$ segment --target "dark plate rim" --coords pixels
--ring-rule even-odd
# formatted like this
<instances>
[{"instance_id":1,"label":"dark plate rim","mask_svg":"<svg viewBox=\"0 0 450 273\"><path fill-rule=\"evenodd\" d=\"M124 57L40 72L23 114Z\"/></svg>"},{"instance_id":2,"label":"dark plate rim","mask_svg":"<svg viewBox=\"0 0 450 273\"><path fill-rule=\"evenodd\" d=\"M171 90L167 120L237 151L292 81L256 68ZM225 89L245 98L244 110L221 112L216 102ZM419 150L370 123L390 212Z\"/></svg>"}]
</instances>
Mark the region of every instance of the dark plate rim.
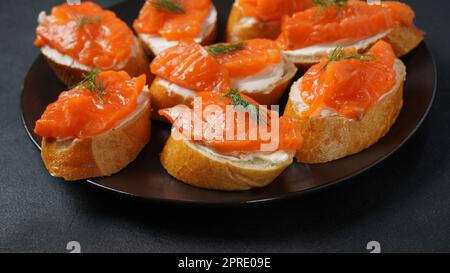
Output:
<instances>
[{"instance_id":1,"label":"dark plate rim","mask_svg":"<svg viewBox=\"0 0 450 273\"><path fill-rule=\"evenodd\" d=\"M437 67L434 55L425 41L422 42L422 43L430 57L434 76L433 80L432 95L426 110L411 132L393 149L389 152L370 164L344 177L335 180L330 183L295 192L290 192L271 197L241 201L228 201L212 202L193 200L182 200L171 198L146 197L137 195L109 187L101 184L90 179L82 180L103 190L131 198L166 204L205 206L229 206L244 205L259 204L278 201L284 201L294 199L306 195L319 192L340 185L344 182L349 180L363 173L379 164L388 158L406 144L421 126L427 117L430 111L435 99L437 91ZM22 125L29 138L39 151L41 150L39 143L36 142L32 134L27 127L23 111L24 107L23 92L27 82L29 81L28 71L21 89L20 101L20 109ZM108 8L111 9L116 9L127 2L120 2ZM30 67L31 67L36 63L41 56L40 54L34 61Z\"/></svg>"}]
</instances>

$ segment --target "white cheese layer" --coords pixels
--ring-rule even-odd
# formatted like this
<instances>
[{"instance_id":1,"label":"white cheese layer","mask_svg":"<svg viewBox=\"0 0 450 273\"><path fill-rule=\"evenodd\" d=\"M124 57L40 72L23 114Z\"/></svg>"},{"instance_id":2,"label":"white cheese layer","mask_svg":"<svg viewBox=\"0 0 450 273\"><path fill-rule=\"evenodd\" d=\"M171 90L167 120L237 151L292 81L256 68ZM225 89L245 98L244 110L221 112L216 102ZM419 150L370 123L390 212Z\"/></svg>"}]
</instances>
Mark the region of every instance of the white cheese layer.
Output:
<instances>
[{"instance_id":1,"label":"white cheese layer","mask_svg":"<svg viewBox=\"0 0 450 273\"><path fill-rule=\"evenodd\" d=\"M242 27L247 28L249 28L260 23L260 22L257 18L253 17L242 16L242 17L237 24ZM237 4L236 3L237 8L241 10L241 14L242 12L243 14L242 7Z\"/></svg>"},{"instance_id":2,"label":"white cheese layer","mask_svg":"<svg viewBox=\"0 0 450 273\"><path fill-rule=\"evenodd\" d=\"M311 46L303 48L292 50L287 50L282 52L287 56L298 57L324 56L332 52L336 47L353 48L360 50L360 49L364 49L368 47L372 44L381 39L385 37L389 31L385 31L385 32L375 35L371 37L356 41L344 40L339 41L328 44L324 44Z\"/></svg>"},{"instance_id":3,"label":"white cheese layer","mask_svg":"<svg viewBox=\"0 0 450 273\"><path fill-rule=\"evenodd\" d=\"M188 140L184 140L187 145L195 149L203 154L208 157L218 161L225 162L231 162L235 164L244 165L248 167L254 167L259 169L262 166L274 166L279 165L285 163L293 158L293 155L283 151L278 151L271 153L256 152L244 154L238 156L226 155L222 155L207 147L199 144L196 144Z\"/></svg>"},{"instance_id":4,"label":"white cheese layer","mask_svg":"<svg viewBox=\"0 0 450 273\"><path fill-rule=\"evenodd\" d=\"M259 24L259 20L257 18L251 17L242 17L238 24L243 27L251 27L257 24Z\"/></svg>"},{"instance_id":5,"label":"white cheese layer","mask_svg":"<svg viewBox=\"0 0 450 273\"><path fill-rule=\"evenodd\" d=\"M262 71L254 75L238 78L234 78L231 83L233 88L240 90L244 90L249 93L255 93L259 91L264 90L268 87L280 81L283 77L285 73L285 66L284 61L279 62L281 63L270 65Z\"/></svg>"},{"instance_id":6,"label":"white cheese layer","mask_svg":"<svg viewBox=\"0 0 450 273\"><path fill-rule=\"evenodd\" d=\"M299 90L302 82L302 77L298 81L293 84L289 97L294 106L297 113L301 114L309 109L309 105L305 102L300 95L303 90ZM400 60L396 59L394 63L394 68L397 75L396 79L396 83L393 88L378 98L378 102L382 100L394 92L398 89L400 85L405 79L400 77L405 74L404 72L405 68ZM335 109L329 108L322 108L312 115L310 116L313 117L317 116L321 117L336 116L338 114Z\"/></svg>"},{"instance_id":7,"label":"white cheese layer","mask_svg":"<svg viewBox=\"0 0 450 273\"><path fill-rule=\"evenodd\" d=\"M144 34L140 34L139 36L152 50L155 55L157 55L166 49L177 45L179 41L169 41L161 36ZM209 32L210 33L214 27L217 20L217 16L218 16L216 8L213 6L210 11L208 16L205 20L199 37L195 38L194 41L200 44Z\"/></svg>"},{"instance_id":8,"label":"white cheese layer","mask_svg":"<svg viewBox=\"0 0 450 273\"><path fill-rule=\"evenodd\" d=\"M41 53L49 59L59 64L64 66L82 70L86 71L90 71L92 69L91 68L83 64L82 64L71 57L72 56L65 55L54 49L46 45L45 46L41 48Z\"/></svg>"}]
</instances>

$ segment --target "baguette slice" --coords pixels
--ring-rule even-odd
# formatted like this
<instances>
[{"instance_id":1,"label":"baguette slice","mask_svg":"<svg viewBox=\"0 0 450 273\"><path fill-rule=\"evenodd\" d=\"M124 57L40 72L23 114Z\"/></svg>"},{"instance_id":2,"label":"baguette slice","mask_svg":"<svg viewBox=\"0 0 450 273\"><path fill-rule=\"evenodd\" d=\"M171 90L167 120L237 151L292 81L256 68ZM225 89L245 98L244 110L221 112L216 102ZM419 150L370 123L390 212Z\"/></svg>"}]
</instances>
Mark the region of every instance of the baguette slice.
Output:
<instances>
[{"instance_id":1,"label":"baguette slice","mask_svg":"<svg viewBox=\"0 0 450 273\"><path fill-rule=\"evenodd\" d=\"M396 60L397 74L397 80L401 81L375 105L369 109L361 120L354 120L339 115L323 116L317 116L309 118L301 118L297 108L291 98L289 99L285 110L284 115L298 119L298 124L301 129L304 139L303 145L301 150L297 152L296 157L297 161L304 163L324 163L348 156L359 152L369 147L374 144L387 133L395 122L401 110L403 103L403 83L406 76L406 69L404 65L400 60ZM298 92L297 83L292 86L291 92Z\"/></svg>"},{"instance_id":2,"label":"baguette slice","mask_svg":"<svg viewBox=\"0 0 450 273\"><path fill-rule=\"evenodd\" d=\"M262 38L274 40L280 35L281 29L281 21L262 22L258 21L253 22L249 19L244 16L242 10L238 4L234 4L229 17L228 20L226 32L226 38L227 42L235 42L253 39L258 38Z\"/></svg>"},{"instance_id":3,"label":"baguette slice","mask_svg":"<svg viewBox=\"0 0 450 273\"><path fill-rule=\"evenodd\" d=\"M161 154L160 159L163 166L169 174L185 183L196 187L214 190L231 191L240 191L263 187L268 185L292 163L292 156L289 156L287 160L276 164L235 162L218 157L213 154L207 153L197 148L193 145L189 143L181 137L170 136Z\"/></svg>"},{"instance_id":4,"label":"baguette slice","mask_svg":"<svg viewBox=\"0 0 450 273\"><path fill-rule=\"evenodd\" d=\"M72 181L96 177L109 176L120 171L135 159L150 139L150 132L151 126L150 117L151 111L149 99L141 105L135 114L130 120L116 128L95 137L83 138L79 138L72 140L58 140L51 138L43 138L41 155L45 165L51 175L57 177L61 177L68 181Z\"/></svg>"},{"instance_id":5,"label":"baguette slice","mask_svg":"<svg viewBox=\"0 0 450 273\"><path fill-rule=\"evenodd\" d=\"M63 57L64 61L49 54L44 50L40 50L49 65L55 73L59 80L67 86L72 86L83 80L84 77L83 74L88 74L92 68L86 68L75 65L69 65L77 62L74 59L68 56L64 55ZM147 82L151 84L153 77L149 71L149 60L142 46L137 38L135 38L135 51L122 69L112 69L115 70L122 70L127 72L131 76L137 77L138 76L144 74L147 76Z\"/></svg>"},{"instance_id":6,"label":"baguette slice","mask_svg":"<svg viewBox=\"0 0 450 273\"><path fill-rule=\"evenodd\" d=\"M425 33L413 25L414 26L408 27L398 27L391 30L384 35L379 38L374 40L369 43L364 44L364 46L357 46L357 44L346 46L346 48L350 48L355 47L360 53L366 51L371 48L374 44L380 40L385 40L391 44L397 57L401 57L407 54L414 49L421 43L424 38ZM314 64L318 63L325 55L324 53L307 55L298 55L285 51L284 53L285 57L295 64L301 69L308 68ZM327 54L331 52L334 48L333 46Z\"/></svg>"},{"instance_id":7,"label":"baguette slice","mask_svg":"<svg viewBox=\"0 0 450 273\"><path fill-rule=\"evenodd\" d=\"M158 115L158 111L161 109L169 108L179 104L190 105L195 97L196 92L191 90L185 90L188 91L182 94L170 90L167 85L167 81L158 76L157 75L150 88L150 92L152 107L155 111L153 113L153 118L166 121ZM296 66L286 59L284 65L284 75L277 83L267 86L264 90L252 91L239 90L240 92L254 99L262 105L276 105L296 74L297 70Z\"/></svg>"}]
</instances>

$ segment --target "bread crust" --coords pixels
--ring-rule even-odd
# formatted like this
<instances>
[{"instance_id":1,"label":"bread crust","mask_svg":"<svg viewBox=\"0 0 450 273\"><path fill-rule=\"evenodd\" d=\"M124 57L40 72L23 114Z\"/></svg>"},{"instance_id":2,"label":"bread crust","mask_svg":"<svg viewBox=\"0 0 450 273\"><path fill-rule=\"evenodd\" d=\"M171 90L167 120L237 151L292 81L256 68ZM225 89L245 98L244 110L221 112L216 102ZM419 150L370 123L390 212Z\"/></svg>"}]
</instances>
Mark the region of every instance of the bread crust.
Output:
<instances>
[{"instance_id":1,"label":"bread crust","mask_svg":"<svg viewBox=\"0 0 450 273\"><path fill-rule=\"evenodd\" d=\"M185 183L196 187L213 190L232 191L240 191L263 187L268 185L288 167L292 162L292 157L287 161L270 168L252 168L234 163L230 161L219 160L212 157L208 156L196 149L191 145L186 144L185 140L171 136L168 140L160 156L162 165L170 175Z\"/></svg>"},{"instance_id":2,"label":"bread crust","mask_svg":"<svg viewBox=\"0 0 450 273\"><path fill-rule=\"evenodd\" d=\"M274 40L280 35L281 29L281 21L259 22L255 24L247 24L249 25L242 24L242 19L245 18L241 9L238 4L234 3L232 7L231 12L229 16L226 31L226 38L227 42L235 42L259 38L262 38Z\"/></svg>"},{"instance_id":3,"label":"bread crust","mask_svg":"<svg viewBox=\"0 0 450 273\"><path fill-rule=\"evenodd\" d=\"M296 157L298 162L307 163L324 163L348 156L359 152L369 147L377 142L381 138L387 134L391 127L395 122L401 110L403 103L403 80L406 75L404 66L402 63L402 70L399 75L402 80L397 89L387 95L374 106L369 109L361 120L355 120L340 116L322 116L302 118L296 110L293 102L289 98L284 114L289 117L297 118L297 121L302 133L304 140L301 150L297 152ZM295 84L290 92L296 92L299 90L294 90Z\"/></svg>"},{"instance_id":4,"label":"bread crust","mask_svg":"<svg viewBox=\"0 0 450 273\"><path fill-rule=\"evenodd\" d=\"M425 33L414 25L410 27L399 27L395 28L390 31L382 38L380 40L385 40L391 44L397 57L401 57L407 54L418 46L424 38ZM296 56L288 54L285 54L286 58L295 64L300 70L304 70L317 63L325 56L321 54L306 56ZM360 52L365 52L375 44L378 40L377 40L365 47L358 50Z\"/></svg>"},{"instance_id":5,"label":"bread crust","mask_svg":"<svg viewBox=\"0 0 450 273\"><path fill-rule=\"evenodd\" d=\"M407 54L417 47L421 43L425 36L425 32L419 29L414 25L410 27L399 27L392 30L389 33L384 39L384 40L388 42L392 45L397 57L401 57Z\"/></svg>"},{"instance_id":6,"label":"bread crust","mask_svg":"<svg viewBox=\"0 0 450 273\"><path fill-rule=\"evenodd\" d=\"M135 159L150 139L151 124L150 119L151 109L148 101L136 116L131 120L125 124L117 128L111 130L99 136L58 141L52 138L43 138L41 155L45 165L51 175L57 177L61 177L68 181L72 181L96 177L109 176L120 171Z\"/></svg>"},{"instance_id":7,"label":"bread crust","mask_svg":"<svg viewBox=\"0 0 450 273\"><path fill-rule=\"evenodd\" d=\"M149 72L149 60L141 44L137 38L135 38L136 46L136 53L128 61L124 68L119 70L126 71L131 77L136 77L145 74L147 77L147 83L150 84L153 80L154 76ZM51 58L43 54L44 57L49 65L55 73L59 80L67 86L72 86L80 82L85 77L83 76L91 71L85 70L68 66L58 63L58 61Z\"/></svg>"}]
</instances>

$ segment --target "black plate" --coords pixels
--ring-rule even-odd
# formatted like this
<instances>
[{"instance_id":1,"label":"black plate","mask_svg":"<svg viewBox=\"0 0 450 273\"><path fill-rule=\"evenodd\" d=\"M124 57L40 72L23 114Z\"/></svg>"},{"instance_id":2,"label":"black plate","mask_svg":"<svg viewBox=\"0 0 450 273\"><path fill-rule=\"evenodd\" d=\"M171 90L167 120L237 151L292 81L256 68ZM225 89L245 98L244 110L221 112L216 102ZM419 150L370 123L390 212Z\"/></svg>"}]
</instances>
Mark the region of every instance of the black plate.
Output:
<instances>
[{"instance_id":1,"label":"black plate","mask_svg":"<svg viewBox=\"0 0 450 273\"><path fill-rule=\"evenodd\" d=\"M411 137L421 124L426 116L432 104L436 88L436 72L434 62L429 50L423 42L417 49L403 59L407 67L408 74L405 89L404 107L397 121L388 134L375 145L358 154L329 163L314 165L293 164L269 186L265 188L243 192L224 192L204 190L186 185L169 176L161 166L158 156L170 132L170 126L157 122L153 122L151 143L144 149L136 161L120 173L107 178L92 179L88 182L110 190L147 199L179 203L214 204L232 204L260 202L296 196L336 184L356 175L370 168L385 159L400 147ZM22 109L24 125L33 142L39 147L40 138L33 133L34 124L49 103L54 101L61 90L66 89L57 79L43 58L39 56L34 62L27 75L22 93ZM136 17L143 1L128 1L117 5L112 8L120 17L129 23ZM217 0L216 5L220 14L220 26L223 31L227 16L231 5L231 1ZM282 104L286 101L284 97Z\"/></svg>"}]
</instances>

